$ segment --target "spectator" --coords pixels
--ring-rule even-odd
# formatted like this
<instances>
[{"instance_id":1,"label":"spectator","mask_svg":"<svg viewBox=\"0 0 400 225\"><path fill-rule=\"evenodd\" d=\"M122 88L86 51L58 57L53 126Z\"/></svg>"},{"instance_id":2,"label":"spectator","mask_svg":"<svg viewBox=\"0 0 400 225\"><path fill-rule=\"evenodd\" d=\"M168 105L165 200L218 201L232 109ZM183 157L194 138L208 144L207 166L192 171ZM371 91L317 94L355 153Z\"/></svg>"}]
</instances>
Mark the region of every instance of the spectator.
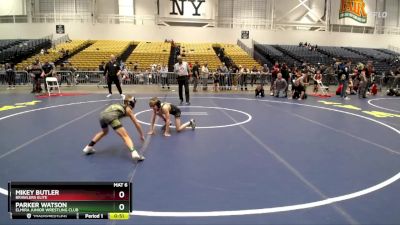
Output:
<instances>
[{"instance_id":1,"label":"spectator","mask_svg":"<svg viewBox=\"0 0 400 225\"><path fill-rule=\"evenodd\" d=\"M256 83L258 77L260 73L259 70L258 70L256 65L254 65L251 71L251 87L253 87L254 83Z\"/></svg>"},{"instance_id":2,"label":"spectator","mask_svg":"<svg viewBox=\"0 0 400 225\"><path fill-rule=\"evenodd\" d=\"M213 91L214 89L214 92L218 92L219 90L220 75L220 71L218 68L218 70L213 73L212 74L214 87Z\"/></svg>"},{"instance_id":3,"label":"spectator","mask_svg":"<svg viewBox=\"0 0 400 225\"><path fill-rule=\"evenodd\" d=\"M192 70L193 82L193 92L197 92L198 81L200 76L200 66L198 62L199 61L195 61L195 65L194 63Z\"/></svg>"},{"instance_id":4,"label":"spectator","mask_svg":"<svg viewBox=\"0 0 400 225\"><path fill-rule=\"evenodd\" d=\"M269 73L269 69L267 64L263 64L265 65L261 67L263 68L260 68L261 71L260 80L261 87L264 87L266 80L267 76Z\"/></svg>"},{"instance_id":5,"label":"spectator","mask_svg":"<svg viewBox=\"0 0 400 225\"><path fill-rule=\"evenodd\" d=\"M353 80L350 76L349 81L348 87L346 91L347 95L355 95L356 93L354 89L354 85Z\"/></svg>"},{"instance_id":6,"label":"spectator","mask_svg":"<svg viewBox=\"0 0 400 225\"><path fill-rule=\"evenodd\" d=\"M67 83L67 85L71 85L72 72L70 70L63 62L60 66L59 72L60 72L59 78L60 82L60 86L62 85L63 81L66 81Z\"/></svg>"},{"instance_id":7,"label":"spectator","mask_svg":"<svg viewBox=\"0 0 400 225\"><path fill-rule=\"evenodd\" d=\"M373 81L371 87L371 92L370 90L371 95L375 95L374 96L377 94L378 90L377 83L376 85L375 81Z\"/></svg>"},{"instance_id":8,"label":"spectator","mask_svg":"<svg viewBox=\"0 0 400 225\"><path fill-rule=\"evenodd\" d=\"M368 61L366 67L367 68L363 68L366 70L367 86L367 90L370 90L370 87L372 83L374 75L375 75L375 69L373 65L373 62L372 61Z\"/></svg>"},{"instance_id":9,"label":"spectator","mask_svg":"<svg viewBox=\"0 0 400 225\"><path fill-rule=\"evenodd\" d=\"M222 90L226 89L226 82L228 79L229 71L225 63L223 62L221 66L220 67L220 75L219 84L220 88L224 89Z\"/></svg>"},{"instance_id":10,"label":"spectator","mask_svg":"<svg viewBox=\"0 0 400 225\"><path fill-rule=\"evenodd\" d=\"M361 98L366 98L367 87L368 81L367 83L366 71L364 70L362 70L359 76L359 81L360 79L358 90L358 97Z\"/></svg>"},{"instance_id":11,"label":"spectator","mask_svg":"<svg viewBox=\"0 0 400 225\"><path fill-rule=\"evenodd\" d=\"M98 68L98 72L99 71L103 73L104 73L105 67L105 62L103 61L99 64Z\"/></svg>"},{"instance_id":12,"label":"spectator","mask_svg":"<svg viewBox=\"0 0 400 225\"><path fill-rule=\"evenodd\" d=\"M340 84L342 85L341 94L340 93L341 98L345 99L346 100L351 100L349 99L351 98L347 97L346 92L349 79L349 76L351 63L349 60L344 66L343 62L340 66L339 64L339 75L338 79Z\"/></svg>"},{"instance_id":13,"label":"spectator","mask_svg":"<svg viewBox=\"0 0 400 225\"><path fill-rule=\"evenodd\" d=\"M273 83L274 84L277 77L277 74L280 73L280 69L281 69L279 64L280 63L276 62L275 63L272 70L271 77L271 78L270 95L273 96L274 92L274 87Z\"/></svg>"},{"instance_id":14,"label":"spectator","mask_svg":"<svg viewBox=\"0 0 400 225\"><path fill-rule=\"evenodd\" d=\"M295 99L302 100L307 98L307 96L305 92L305 89L304 76L301 72L301 70L298 70L296 73L296 78L294 82L293 89L293 93L292 98Z\"/></svg>"},{"instance_id":15,"label":"spectator","mask_svg":"<svg viewBox=\"0 0 400 225\"><path fill-rule=\"evenodd\" d=\"M398 68L394 74L394 80L392 86L391 84L391 88L393 88L393 89L398 87L400 84L400 68Z\"/></svg>"},{"instance_id":16,"label":"spectator","mask_svg":"<svg viewBox=\"0 0 400 225\"><path fill-rule=\"evenodd\" d=\"M284 98L282 97L287 97L287 95L286 90L288 85L285 79L282 78L282 75L283 74L279 73L277 74L277 78L274 84L275 87L274 88L275 91L274 96L277 97Z\"/></svg>"},{"instance_id":17,"label":"spectator","mask_svg":"<svg viewBox=\"0 0 400 225\"><path fill-rule=\"evenodd\" d=\"M227 90L231 90L232 86L232 69L231 65L228 69L228 71L225 75L226 83L226 88Z\"/></svg>"},{"instance_id":18,"label":"spectator","mask_svg":"<svg viewBox=\"0 0 400 225\"><path fill-rule=\"evenodd\" d=\"M33 89L31 93L35 93L37 94L41 93L42 90L41 85L41 76L43 72L42 67L40 63L38 58L36 58L32 65L29 67L28 71L33 79Z\"/></svg>"},{"instance_id":19,"label":"spectator","mask_svg":"<svg viewBox=\"0 0 400 225\"><path fill-rule=\"evenodd\" d=\"M8 80L9 87L6 89L15 89L15 85L16 81L15 83L16 76L15 71L15 67L13 63L6 63L5 67L7 80Z\"/></svg>"},{"instance_id":20,"label":"spectator","mask_svg":"<svg viewBox=\"0 0 400 225\"><path fill-rule=\"evenodd\" d=\"M168 67L167 65L163 65L160 70L162 81L162 88L164 89L166 83L168 89L169 91L170 87L169 84L168 71Z\"/></svg>"},{"instance_id":21,"label":"spectator","mask_svg":"<svg viewBox=\"0 0 400 225\"><path fill-rule=\"evenodd\" d=\"M247 78L249 71L246 66L245 66L241 68L241 66L239 66L240 70L240 79L241 91L243 91L243 86L245 89L246 92L247 90Z\"/></svg>"},{"instance_id":22,"label":"spectator","mask_svg":"<svg viewBox=\"0 0 400 225\"><path fill-rule=\"evenodd\" d=\"M281 71L282 77L285 81L286 79L286 83L289 84L290 74L290 70L286 63L284 63L283 62Z\"/></svg>"},{"instance_id":23,"label":"spectator","mask_svg":"<svg viewBox=\"0 0 400 225\"><path fill-rule=\"evenodd\" d=\"M262 86L263 85L258 85L255 90L255 97L264 97L265 95L264 90Z\"/></svg>"},{"instance_id":24,"label":"spectator","mask_svg":"<svg viewBox=\"0 0 400 225\"><path fill-rule=\"evenodd\" d=\"M202 81L203 91L206 91L207 89L209 74L208 64L207 62L202 66L201 73L201 77Z\"/></svg>"},{"instance_id":25,"label":"spectator","mask_svg":"<svg viewBox=\"0 0 400 225\"><path fill-rule=\"evenodd\" d=\"M235 64L234 63L231 69L232 82L232 86L236 87L235 88L236 91L237 89L239 74L239 67Z\"/></svg>"},{"instance_id":26,"label":"spectator","mask_svg":"<svg viewBox=\"0 0 400 225\"><path fill-rule=\"evenodd\" d=\"M313 77L314 82L314 86L313 93L316 94L318 93L319 86L318 86L319 84L317 83L322 83L322 76L320 70L317 70Z\"/></svg>"},{"instance_id":27,"label":"spectator","mask_svg":"<svg viewBox=\"0 0 400 225\"><path fill-rule=\"evenodd\" d=\"M44 86L46 91L50 91L47 88L46 78L48 77L52 77L53 70L54 70L53 66L48 62L50 61L45 61L45 62L42 66L42 68L43 72L41 76L44 80Z\"/></svg>"}]
</instances>

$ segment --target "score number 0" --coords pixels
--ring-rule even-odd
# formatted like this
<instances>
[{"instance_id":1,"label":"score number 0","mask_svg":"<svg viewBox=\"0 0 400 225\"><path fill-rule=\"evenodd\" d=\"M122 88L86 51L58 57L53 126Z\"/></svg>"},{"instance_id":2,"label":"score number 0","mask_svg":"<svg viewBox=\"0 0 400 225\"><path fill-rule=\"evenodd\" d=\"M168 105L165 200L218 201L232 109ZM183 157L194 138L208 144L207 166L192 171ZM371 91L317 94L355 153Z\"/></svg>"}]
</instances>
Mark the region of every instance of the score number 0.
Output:
<instances>
[{"instance_id":1,"label":"score number 0","mask_svg":"<svg viewBox=\"0 0 400 225\"><path fill-rule=\"evenodd\" d=\"M118 195L122 200L125 196L125 192L124 191L120 191ZM121 203L120 205L119 203L119 210L123 211L125 209L125 205Z\"/></svg>"}]
</instances>

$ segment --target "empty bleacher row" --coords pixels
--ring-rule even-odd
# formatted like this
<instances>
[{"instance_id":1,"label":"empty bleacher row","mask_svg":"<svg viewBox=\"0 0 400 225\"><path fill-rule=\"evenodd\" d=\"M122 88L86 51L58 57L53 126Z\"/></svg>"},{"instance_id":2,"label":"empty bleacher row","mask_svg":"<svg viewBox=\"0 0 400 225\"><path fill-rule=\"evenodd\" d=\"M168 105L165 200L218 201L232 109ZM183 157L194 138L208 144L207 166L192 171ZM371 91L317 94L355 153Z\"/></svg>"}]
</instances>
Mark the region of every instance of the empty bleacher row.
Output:
<instances>
[{"instance_id":1,"label":"empty bleacher row","mask_svg":"<svg viewBox=\"0 0 400 225\"><path fill-rule=\"evenodd\" d=\"M318 49L318 51L327 55L333 58L339 58L350 59L353 61L365 61L366 59L366 57L362 55L358 54L354 52L341 47L320 46L319 46Z\"/></svg>"},{"instance_id":2,"label":"empty bleacher row","mask_svg":"<svg viewBox=\"0 0 400 225\"><path fill-rule=\"evenodd\" d=\"M132 43L132 41L125 41L103 40L94 41L92 45L72 57L69 61L76 69L81 70L97 70L100 63L109 61L110 55L114 55L118 58Z\"/></svg>"},{"instance_id":3,"label":"empty bleacher row","mask_svg":"<svg viewBox=\"0 0 400 225\"><path fill-rule=\"evenodd\" d=\"M375 49L377 50L387 54L393 57L397 57L399 54L391 50L387 49Z\"/></svg>"},{"instance_id":4,"label":"empty bleacher row","mask_svg":"<svg viewBox=\"0 0 400 225\"><path fill-rule=\"evenodd\" d=\"M16 65L16 69L18 70L22 70L26 68L30 65L37 59L41 62L54 62L65 56L67 54L72 54L74 53L86 44L90 42L89 41L79 40L75 40L66 43L62 43L49 50L46 54L39 53L27 59Z\"/></svg>"},{"instance_id":5,"label":"empty bleacher row","mask_svg":"<svg viewBox=\"0 0 400 225\"><path fill-rule=\"evenodd\" d=\"M25 41L27 40L17 39L12 39L10 40L0 40L0 51L1 51L10 47L14 45L16 45L24 41Z\"/></svg>"},{"instance_id":6,"label":"empty bleacher row","mask_svg":"<svg viewBox=\"0 0 400 225\"><path fill-rule=\"evenodd\" d=\"M254 66L259 66L259 63L250 56L241 48L237 45L231 44L224 44L220 46L223 48L224 48L224 53L225 51L226 56L230 57L233 62L238 66L241 66L246 67L250 69Z\"/></svg>"},{"instance_id":7,"label":"empty bleacher row","mask_svg":"<svg viewBox=\"0 0 400 225\"><path fill-rule=\"evenodd\" d=\"M314 50L309 50L308 48L294 45L278 45L256 44L254 45L255 55L259 55L271 61L286 62L291 66L295 65L299 66L302 63L306 62L312 64L320 64L331 65L334 61L334 59L349 60L355 63L367 63L367 61L372 60L376 71L379 74L386 72L393 68L390 62L393 58L400 57L398 53L385 49L359 48L341 47L323 46L319 46Z\"/></svg>"},{"instance_id":8,"label":"empty bleacher row","mask_svg":"<svg viewBox=\"0 0 400 225\"><path fill-rule=\"evenodd\" d=\"M30 40L26 40L10 46L2 50L0 54L0 64L2 64L10 62L17 63L26 58L39 51L43 48L50 48L51 46L51 41L48 39L34 39Z\"/></svg>"},{"instance_id":9,"label":"empty bleacher row","mask_svg":"<svg viewBox=\"0 0 400 225\"><path fill-rule=\"evenodd\" d=\"M300 61L307 62L313 64L319 64L317 63L323 64L327 64L330 59L325 55L317 51L311 50L305 47L293 45L278 45L278 47L282 49L292 55L292 56Z\"/></svg>"},{"instance_id":10,"label":"empty bleacher row","mask_svg":"<svg viewBox=\"0 0 400 225\"><path fill-rule=\"evenodd\" d=\"M204 63L208 63L208 68L212 71L216 71L216 70L221 64L221 62L214 50L211 43L180 43L180 54L183 58L183 60L188 62L189 63L194 64L196 61L200 63L199 64L203 65Z\"/></svg>"},{"instance_id":11,"label":"empty bleacher row","mask_svg":"<svg viewBox=\"0 0 400 225\"><path fill-rule=\"evenodd\" d=\"M360 54L372 59L379 60L383 60L392 58L392 56L383 52L379 51L375 49L367 48L363 48L347 47L349 50Z\"/></svg>"},{"instance_id":12,"label":"empty bleacher row","mask_svg":"<svg viewBox=\"0 0 400 225\"><path fill-rule=\"evenodd\" d=\"M270 45L259 44L255 44L254 47L254 51L264 57L268 60L270 61L262 63L267 63L270 62L275 63L276 61L280 62L284 62L291 66L292 65L296 64L300 64L300 61L297 60L286 54L285 54L281 51Z\"/></svg>"},{"instance_id":13,"label":"empty bleacher row","mask_svg":"<svg viewBox=\"0 0 400 225\"><path fill-rule=\"evenodd\" d=\"M171 47L171 43L163 42L140 42L126 60L126 64L130 70L134 68L132 68L135 64L138 70L142 70L147 69L153 64L160 65L168 65L168 61L170 56Z\"/></svg>"},{"instance_id":14,"label":"empty bleacher row","mask_svg":"<svg viewBox=\"0 0 400 225\"><path fill-rule=\"evenodd\" d=\"M138 65L138 69L143 70L149 69L153 64L162 65L167 65L168 61L171 56L171 43L167 42L140 42L126 41L104 40L94 41L76 40L58 45L54 48L48 50L48 54L36 54L32 56L33 53L37 53L43 48L47 48L50 43L49 39L37 39L33 40L6 40L0 41L0 48L2 45L5 49L1 51L0 59L14 60L8 56L18 57L25 56L25 60L15 66L17 70L23 70L33 62L37 56L41 62L50 61L56 61L62 57L61 49L76 54L67 60L78 70L97 70L100 63L108 61L112 53L118 57L122 54L127 54L125 63L131 71L134 64ZM371 59L374 63L375 68L378 73L386 72L395 67L391 64L391 60L399 57L398 53L385 49L359 48L342 47L320 46L315 50L311 51L307 48L293 45L278 45L256 44L254 48L255 55L262 55L269 65L275 61L287 63L290 66L295 65L299 66L304 62L308 62L312 64L324 64L329 65L333 64L333 58L345 60L350 60L355 64L359 62L365 63ZM197 60L201 65L207 62L211 71L214 71L222 64L213 47L217 46L224 49L225 55L229 57L232 62L239 66L240 65L250 68L260 64L250 56L242 49L238 45L232 44L188 43L177 43L176 45L180 46L180 53L184 60L192 64ZM128 47L136 44L136 48L129 55ZM92 44L81 51L83 45L88 45Z\"/></svg>"}]
</instances>

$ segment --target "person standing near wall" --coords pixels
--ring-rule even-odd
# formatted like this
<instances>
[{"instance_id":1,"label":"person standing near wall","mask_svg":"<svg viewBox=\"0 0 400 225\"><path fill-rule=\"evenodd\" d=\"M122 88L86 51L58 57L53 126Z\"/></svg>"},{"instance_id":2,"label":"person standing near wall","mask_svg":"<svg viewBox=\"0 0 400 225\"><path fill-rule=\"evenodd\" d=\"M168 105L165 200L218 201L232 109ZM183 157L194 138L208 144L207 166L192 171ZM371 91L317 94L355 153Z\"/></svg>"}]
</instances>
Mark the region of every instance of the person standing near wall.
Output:
<instances>
[{"instance_id":1,"label":"person standing near wall","mask_svg":"<svg viewBox=\"0 0 400 225\"><path fill-rule=\"evenodd\" d=\"M202 81L203 91L207 91L207 89L209 74L208 63L206 62L202 67L201 71L201 75Z\"/></svg>"},{"instance_id":2,"label":"person standing near wall","mask_svg":"<svg viewBox=\"0 0 400 225\"><path fill-rule=\"evenodd\" d=\"M199 61L195 61L195 63L192 69L193 77L193 92L197 92L198 78L199 80L200 72L200 66L198 62Z\"/></svg>"},{"instance_id":3,"label":"person standing near wall","mask_svg":"<svg viewBox=\"0 0 400 225\"><path fill-rule=\"evenodd\" d=\"M46 78L48 77L52 77L52 75L54 68L49 62L47 59L43 65L42 64L42 69L43 71L42 76L44 80L44 86L46 91L49 91L47 87Z\"/></svg>"},{"instance_id":4,"label":"person standing near wall","mask_svg":"<svg viewBox=\"0 0 400 225\"><path fill-rule=\"evenodd\" d=\"M189 92L189 75L190 71L188 63L183 61L181 56L178 56L177 58L178 64L177 62L174 66L174 73L177 74L177 78L179 89L179 94L180 104L184 103L183 102L183 85L185 88L185 94L186 104L189 105L190 105Z\"/></svg>"},{"instance_id":5,"label":"person standing near wall","mask_svg":"<svg viewBox=\"0 0 400 225\"><path fill-rule=\"evenodd\" d=\"M28 69L29 74L30 73L33 80L33 89L31 93L39 94L42 90L41 85L41 75L43 71L40 63L38 58L36 58L34 62L32 64Z\"/></svg>"},{"instance_id":6,"label":"person standing near wall","mask_svg":"<svg viewBox=\"0 0 400 225\"><path fill-rule=\"evenodd\" d=\"M108 98L111 97L112 93L111 84L114 82L122 98L123 97L125 96L122 93L122 91L120 83L118 76L119 76L121 72L121 68L119 63L117 61L115 56L113 55L110 56L110 61L105 65L104 72L104 76L106 76L109 93L106 97Z\"/></svg>"},{"instance_id":7,"label":"person standing near wall","mask_svg":"<svg viewBox=\"0 0 400 225\"><path fill-rule=\"evenodd\" d=\"M15 82L16 84L15 79L16 76L15 71L15 67L13 63L11 61L10 63L6 63L5 67L7 78L6 78L8 81L9 87L6 89L15 89Z\"/></svg>"},{"instance_id":8,"label":"person standing near wall","mask_svg":"<svg viewBox=\"0 0 400 225\"><path fill-rule=\"evenodd\" d=\"M339 82L342 86L341 92L340 94L341 98L345 99L346 100L350 100L349 96L348 98L346 92L349 79L350 75L350 71L351 61L349 61L345 64L347 65L343 65L343 64L339 66Z\"/></svg>"},{"instance_id":9,"label":"person standing near wall","mask_svg":"<svg viewBox=\"0 0 400 225\"><path fill-rule=\"evenodd\" d=\"M164 89L166 83L168 89L170 89L169 83L168 72L168 65L162 65L160 70L162 81L162 88Z\"/></svg>"}]
</instances>

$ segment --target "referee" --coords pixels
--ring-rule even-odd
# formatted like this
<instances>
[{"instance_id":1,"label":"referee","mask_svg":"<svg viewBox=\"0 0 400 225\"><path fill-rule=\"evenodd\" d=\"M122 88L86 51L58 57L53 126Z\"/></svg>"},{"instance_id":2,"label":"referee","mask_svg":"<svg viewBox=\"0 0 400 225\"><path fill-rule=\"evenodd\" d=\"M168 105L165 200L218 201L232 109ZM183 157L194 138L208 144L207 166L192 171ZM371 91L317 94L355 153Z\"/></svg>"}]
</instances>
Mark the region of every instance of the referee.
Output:
<instances>
[{"instance_id":1,"label":"referee","mask_svg":"<svg viewBox=\"0 0 400 225\"><path fill-rule=\"evenodd\" d=\"M119 76L121 72L121 68L119 63L116 61L116 57L113 55L110 56L110 61L105 65L104 70L104 76L106 76L109 94L105 97L110 98L112 94L112 90L111 86L113 82L114 82L122 98L123 97L125 96L122 93L121 84L120 86Z\"/></svg>"},{"instance_id":2,"label":"referee","mask_svg":"<svg viewBox=\"0 0 400 225\"><path fill-rule=\"evenodd\" d=\"M178 61L179 62L174 65L174 73L177 74L177 79L179 87L179 93L180 103L182 106L183 100L183 95L182 90L184 85L185 88L185 91L186 105L190 105L189 96L189 82L188 82L190 70L187 62L183 62L181 56L176 57Z\"/></svg>"}]
</instances>

